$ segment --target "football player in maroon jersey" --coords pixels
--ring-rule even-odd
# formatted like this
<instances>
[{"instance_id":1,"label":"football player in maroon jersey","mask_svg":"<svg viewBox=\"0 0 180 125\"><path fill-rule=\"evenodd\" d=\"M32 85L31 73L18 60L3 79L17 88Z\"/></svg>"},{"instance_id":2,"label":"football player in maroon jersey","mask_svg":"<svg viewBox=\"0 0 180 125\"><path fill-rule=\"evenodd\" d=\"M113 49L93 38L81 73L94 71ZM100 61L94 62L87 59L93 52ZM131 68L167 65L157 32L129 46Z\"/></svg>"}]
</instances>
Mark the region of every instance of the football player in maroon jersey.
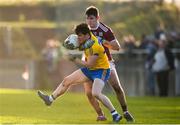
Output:
<instances>
[{"instance_id":1,"label":"football player in maroon jersey","mask_svg":"<svg viewBox=\"0 0 180 125\"><path fill-rule=\"evenodd\" d=\"M101 37L103 40L102 44L108 57L111 68L111 73L110 77L109 82L115 91L117 96L117 98L121 105L123 111L123 115L125 119L129 122L131 122L135 121L133 117L129 112L127 108L127 104L124 91L119 80L119 79L115 66L112 56L109 49L116 50L120 50L121 48L121 47L112 30L107 26L101 22L99 22L99 12L98 8L94 7L95 6L91 6L87 8L85 12L86 18L86 22L89 26L93 34L98 37ZM106 120L106 118L97 100L93 97L91 92L92 86L92 84L84 83L84 85L85 91L89 101L97 113L98 115L97 120L100 121ZM88 46L87 44L86 46Z\"/></svg>"}]
</instances>

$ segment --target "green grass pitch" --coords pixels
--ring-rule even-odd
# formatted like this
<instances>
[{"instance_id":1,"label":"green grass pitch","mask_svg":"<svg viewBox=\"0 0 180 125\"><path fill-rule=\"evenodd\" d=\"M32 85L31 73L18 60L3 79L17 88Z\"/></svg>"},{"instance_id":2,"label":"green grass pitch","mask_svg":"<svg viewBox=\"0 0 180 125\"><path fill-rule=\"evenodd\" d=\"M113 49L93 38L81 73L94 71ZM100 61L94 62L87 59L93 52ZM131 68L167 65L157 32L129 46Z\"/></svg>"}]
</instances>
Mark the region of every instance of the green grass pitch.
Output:
<instances>
[{"instance_id":1,"label":"green grass pitch","mask_svg":"<svg viewBox=\"0 0 180 125\"><path fill-rule=\"evenodd\" d=\"M110 114L107 109L103 107L103 109L108 119L107 121L103 122L96 122L96 114L90 105L84 93L72 93L68 92L63 96L55 101L51 107L46 107L37 95L35 90L18 90L4 89L0 89L0 123L3 124L27 124L25 123L34 124L81 124L110 124L112 119ZM129 109L136 119L135 123L150 124L159 124L163 123L174 124L180 124L180 97L169 97L165 98L155 97L129 97L127 98ZM122 114L121 108L120 107L115 96L111 95L108 95L119 112ZM124 124L127 122L123 119L120 123Z\"/></svg>"}]
</instances>

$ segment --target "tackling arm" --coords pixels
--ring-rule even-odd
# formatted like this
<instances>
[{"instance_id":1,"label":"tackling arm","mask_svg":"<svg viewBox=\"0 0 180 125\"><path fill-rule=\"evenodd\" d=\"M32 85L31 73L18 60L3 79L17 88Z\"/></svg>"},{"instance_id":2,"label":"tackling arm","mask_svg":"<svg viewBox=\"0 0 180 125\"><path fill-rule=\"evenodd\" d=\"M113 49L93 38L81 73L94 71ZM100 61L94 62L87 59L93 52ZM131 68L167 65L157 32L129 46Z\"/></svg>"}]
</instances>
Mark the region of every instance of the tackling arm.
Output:
<instances>
[{"instance_id":1,"label":"tackling arm","mask_svg":"<svg viewBox=\"0 0 180 125\"><path fill-rule=\"evenodd\" d=\"M119 51L121 48L120 44L119 44L118 40L114 40L110 42L106 40L104 42L103 40L103 45L110 49Z\"/></svg>"},{"instance_id":2,"label":"tackling arm","mask_svg":"<svg viewBox=\"0 0 180 125\"><path fill-rule=\"evenodd\" d=\"M74 62L83 66L90 68L94 66L96 62L97 58L98 60L98 55L93 55L89 57L88 61L84 61L78 58L75 59Z\"/></svg>"}]
</instances>

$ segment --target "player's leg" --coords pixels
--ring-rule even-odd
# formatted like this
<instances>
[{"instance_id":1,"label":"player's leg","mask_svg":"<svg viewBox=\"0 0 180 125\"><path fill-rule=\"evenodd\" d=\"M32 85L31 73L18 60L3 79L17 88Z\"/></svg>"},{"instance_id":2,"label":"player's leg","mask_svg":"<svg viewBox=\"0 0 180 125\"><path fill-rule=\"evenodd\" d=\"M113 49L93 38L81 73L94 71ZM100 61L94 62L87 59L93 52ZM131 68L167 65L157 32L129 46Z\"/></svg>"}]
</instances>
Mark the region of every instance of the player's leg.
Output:
<instances>
[{"instance_id":1,"label":"player's leg","mask_svg":"<svg viewBox=\"0 0 180 125\"><path fill-rule=\"evenodd\" d=\"M105 117L103 112L100 106L98 101L92 94L92 82L88 82L84 83L84 88L86 95L87 96L90 103L98 115L97 120L98 121L102 121L106 120L106 117Z\"/></svg>"},{"instance_id":2,"label":"player's leg","mask_svg":"<svg viewBox=\"0 0 180 125\"><path fill-rule=\"evenodd\" d=\"M115 66L112 62L111 64L111 72L110 76L109 81L115 91L118 100L121 105L122 109L123 110L125 119L129 122L133 122L134 120L133 116L128 112L126 99L125 94L120 82L117 72L115 68Z\"/></svg>"},{"instance_id":3,"label":"player's leg","mask_svg":"<svg viewBox=\"0 0 180 125\"><path fill-rule=\"evenodd\" d=\"M54 92L50 96L46 95L40 91L38 91L38 94L43 101L44 101L46 105L51 105L51 104L55 99L64 94L71 85L82 83L89 81L89 80L83 73L80 69L78 70L77 70L68 76L64 78L64 79L59 85Z\"/></svg>"},{"instance_id":4,"label":"player's leg","mask_svg":"<svg viewBox=\"0 0 180 125\"><path fill-rule=\"evenodd\" d=\"M113 88L114 89L117 96L117 98L119 102L121 105L123 112L127 111L127 105L124 91L122 87L118 78L118 74L117 76L116 70L111 70L111 72L109 80L110 83Z\"/></svg>"},{"instance_id":5,"label":"player's leg","mask_svg":"<svg viewBox=\"0 0 180 125\"><path fill-rule=\"evenodd\" d=\"M112 115L114 123L115 122L119 122L122 118L123 117L119 115L112 104L108 97L107 97L103 94L102 93L103 88L105 84L104 81L98 78L96 78L93 83L92 91L92 95L95 97L100 101L101 101L104 106L108 108Z\"/></svg>"}]
</instances>

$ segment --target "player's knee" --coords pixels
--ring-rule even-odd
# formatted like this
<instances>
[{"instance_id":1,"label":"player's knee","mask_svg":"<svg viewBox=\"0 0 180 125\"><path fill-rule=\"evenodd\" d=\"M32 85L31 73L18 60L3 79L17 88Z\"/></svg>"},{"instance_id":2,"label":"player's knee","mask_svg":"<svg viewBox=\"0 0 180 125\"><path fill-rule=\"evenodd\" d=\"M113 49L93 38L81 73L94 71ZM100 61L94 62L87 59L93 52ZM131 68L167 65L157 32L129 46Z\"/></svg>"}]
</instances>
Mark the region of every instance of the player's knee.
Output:
<instances>
[{"instance_id":1,"label":"player's knee","mask_svg":"<svg viewBox=\"0 0 180 125\"><path fill-rule=\"evenodd\" d=\"M99 98L101 93L95 92L97 91L92 91L92 95L97 98Z\"/></svg>"},{"instance_id":2,"label":"player's knee","mask_svg":"<svg viewBox=\"0 0 180 125\"><path fill-rule=\"evenodd\" d=\"M92 98L93 96L91 91L86 91L85 93L88 98Z\"/></svg>"},{"instance_id":3,"label":"player's knee","mask_svg":"<svg viewBox=\"0 0 180 125\"><path fill-rule=\"evenodd\" d=\"M70 76L69 78L68 76L64 78L63 83L64 86L68 86L69 87L71 83L71 81Z\"/></svg>"}]
</instances>

